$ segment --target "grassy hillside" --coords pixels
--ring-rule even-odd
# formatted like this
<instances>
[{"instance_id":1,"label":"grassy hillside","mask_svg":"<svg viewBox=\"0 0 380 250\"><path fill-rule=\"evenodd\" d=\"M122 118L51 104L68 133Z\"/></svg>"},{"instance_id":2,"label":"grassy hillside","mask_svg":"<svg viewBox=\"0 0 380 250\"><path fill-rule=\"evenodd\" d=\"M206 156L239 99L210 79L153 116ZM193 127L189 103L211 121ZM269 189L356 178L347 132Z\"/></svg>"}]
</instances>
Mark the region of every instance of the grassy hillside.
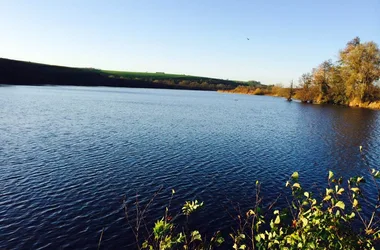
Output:
<instances>
[{"instance_id":1,"label":"grassy hillside","mask_svg":"<svg viewBox=\"0 0 380 250\"><path fill-rule=\"evenodd\" d=\"M121 71L101 70L101 72L106 73L106 74L120 77L129 78L134 78L151 79L149 78L156 79L178 79L191 80L208 79L210 78L205 77L200 77L181 74L173 74L162 72L154 72L156 73L150 72L137 72Z\"/></svg>"},{"instance_id":2,"label":"grassy hillside","mask_svg":"<svg viewBox=\"0 0 380 250\"><path fill-rule=\"evenodd\" d=\"M88 68L76 68L42 64L15 60L0 58L0 84L23 85L61 85L84 86L103 86L126 87L155 88L185 89L202 90L224 90L233 89L240 85L245 85L245 83L241 82L211 78L176 74L167 74L163 72L152 73L142 72L130 72L103 70Z\"/></svg>"}]
</instances>

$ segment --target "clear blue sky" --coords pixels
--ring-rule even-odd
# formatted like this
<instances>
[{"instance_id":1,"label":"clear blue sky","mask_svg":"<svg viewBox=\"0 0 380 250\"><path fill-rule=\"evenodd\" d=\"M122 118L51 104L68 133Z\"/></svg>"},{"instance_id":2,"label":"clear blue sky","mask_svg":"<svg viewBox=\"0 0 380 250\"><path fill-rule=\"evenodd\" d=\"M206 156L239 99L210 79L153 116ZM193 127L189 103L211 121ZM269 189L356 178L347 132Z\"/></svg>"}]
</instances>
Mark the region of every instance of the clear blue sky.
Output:
<instances>
[{"instance_id":1,"label":"clear blue sky","mask_svg":"<svg viewBox=\"0 0 380 250\"><path fill-rule=\"evenodd\" d=\"M134 71L160 71L242 80L259 80L264 84L287 83L292 79L297 80L301 74L308 71L326 59L337 59L338 50L344 47L346 42L358 35L363 41L371 40L380 43L380 0L374 0L290 0L272 1L236 0L142 0L98 1L76 0L0 0L0 57L60 65Z\"/></svg>"}]
</instances>

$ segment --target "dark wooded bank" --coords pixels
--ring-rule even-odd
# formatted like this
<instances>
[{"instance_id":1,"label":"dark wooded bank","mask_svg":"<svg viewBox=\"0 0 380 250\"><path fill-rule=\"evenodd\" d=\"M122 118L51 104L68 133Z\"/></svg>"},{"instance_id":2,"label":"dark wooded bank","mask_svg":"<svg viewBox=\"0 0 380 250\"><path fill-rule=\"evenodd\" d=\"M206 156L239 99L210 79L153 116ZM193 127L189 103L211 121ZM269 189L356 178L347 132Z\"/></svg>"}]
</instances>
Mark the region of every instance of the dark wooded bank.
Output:
<instances>
[{"instance_id":1,"label":"dark wooded bank","mask_svg":"<svg viewBox=\"0 0 380 250\"><path fill-rule=\"evenodd\" d=\"M19 85L59 85L82 86L99 86L149 88L180 89L205 90L232 89L241 84L234 81L202 77L192 77L190 81L188 76L172 78L169 74L167 78L156 79L153 77L144 77L142 72L142 77L130 77L126 78L121 76L113 75L101 70L88 68L76 68L50 65L0 58L0 84Z\"/></svg>"}]
</instances>

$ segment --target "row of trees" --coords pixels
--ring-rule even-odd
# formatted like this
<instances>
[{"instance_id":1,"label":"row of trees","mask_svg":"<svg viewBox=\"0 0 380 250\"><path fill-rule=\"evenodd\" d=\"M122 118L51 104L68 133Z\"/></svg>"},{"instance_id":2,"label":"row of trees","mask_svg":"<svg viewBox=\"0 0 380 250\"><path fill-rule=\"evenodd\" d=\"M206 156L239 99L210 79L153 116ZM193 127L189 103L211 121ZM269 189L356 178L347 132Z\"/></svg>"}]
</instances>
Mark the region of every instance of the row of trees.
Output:
<instances>
[{"instance_id":1,"label":"row of trees","mask_svg":"<svg viewBox=\"0 0 380 250\"><path fill-rule=\"evenodd\" d=\"M236 89L228 90L229 89L223 90L217 90L221 92L234 93L240 94L257 95L266 95L271 93L270 91L267 87L259 86L261 87L246 86L242 86L242 85L235 88Z\"/></svg>"},{"instance_id":2,"label":"row of trees","mask_svg":"<svg viewBox=\"0 0 380 250\"><path fill-rule=\"evenodd\" d=\"M233 89L239 84L228 81L220 81L212 79L186 80L177 79L173 78L175 79L163 79L149 80L156 84L161 84L172 87L173 88L184 89L205 90L209 90L213 91L220 90L228 90Z\"/></svg>"},{"instance_id":3,"label":"row of trees","mask_svg":"<svg viewBox=\"0 0 380 250\"><path fill-rule=\"evenodd\" d=\"M373 41L361 43L360 38L356 37L348 43L344 49L339 52L339 57L338 61L334 63L330 60L325 61L308 73L303 74L299 80L300 85L295 97L304 102L326 103L330 103L347 105L352 102L359 103L372 102L380 99L380 89L378 85L380 76L380 51L378 45Z\"/></svg>"}]
</instances>

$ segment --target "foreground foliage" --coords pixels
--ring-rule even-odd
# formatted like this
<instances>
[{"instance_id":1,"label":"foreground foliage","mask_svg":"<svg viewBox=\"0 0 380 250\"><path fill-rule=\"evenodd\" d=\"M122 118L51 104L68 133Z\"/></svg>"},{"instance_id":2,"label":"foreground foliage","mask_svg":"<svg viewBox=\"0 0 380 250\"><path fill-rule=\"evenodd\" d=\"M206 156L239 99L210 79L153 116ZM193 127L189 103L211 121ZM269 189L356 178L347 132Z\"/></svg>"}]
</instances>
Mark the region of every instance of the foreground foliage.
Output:
<instances>
[{"instance_id":1,"label":"foreground foliage","mask_svg":"<svg viewBox=\"0 0 380 250\"><path fill-rule=\"evenodd\" d=\"M176 193L173 189L169 203L162 218L156 221L152 229L145 229L147 234L140 234L146 210L150 203L143 209L137 210L137 217L132 228L135 235L138 249L213 249L217 248L230 249L340 249L373 249L380 238L379 218L378 211L380 205L379 189L376 179L380 177L380 171L368 168L372 182L377 191L377 201L371 203L364 194L362 187L367 184L363 176L352 177L345 182L342 177L336 179L333 172L329 171L327 179L327 186L317 195L304 189L299 181L299 172L294 172L284 186L289 190L289 197L285 197L289 206L278 209L273 209L275 202L268 207L263 206L260 191L261 183L257 181L255 186L256 200L254 206L245 213L237 216L238 225L232 229L230 235L223 235L218 231L214 233L210 239L206 239L197 228L190 228L188 222L192 214L203 208L203 202L196 201L186 201L182 208L182 212L172 216L170 209L171 200Z\"/></svg>"}]
</instances>

